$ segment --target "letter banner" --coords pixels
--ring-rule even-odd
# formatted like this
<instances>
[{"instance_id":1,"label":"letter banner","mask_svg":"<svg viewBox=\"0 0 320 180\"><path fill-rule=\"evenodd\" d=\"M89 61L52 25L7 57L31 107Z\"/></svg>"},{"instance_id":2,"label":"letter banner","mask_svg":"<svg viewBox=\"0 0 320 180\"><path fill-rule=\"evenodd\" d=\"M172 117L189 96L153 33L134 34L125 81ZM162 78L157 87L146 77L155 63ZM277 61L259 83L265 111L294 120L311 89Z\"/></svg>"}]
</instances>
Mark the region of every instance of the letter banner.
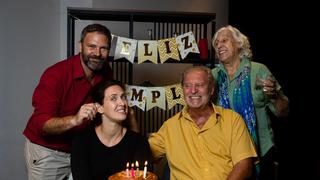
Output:
<instances>
[{"instance_id":1,"label":"letter banner","mask_svg":"<svg viewBox=\"0 0 320 180\"><path fill-rule=\"evenodd\" d=\"M137 56L137 60L138 64L140 64L148 60L155 64L159 63L158 62L158 53L159 57L161 63L163 63L170 58L174 60L180 61L181 59L185 59L190 52L195 53L200 53L194 35L192 31L185 33L176 37L164 39L156 40L136 40L128 38L117 36L112 34L112 39L115 39L116 43L116 46L114 54L114 61L121 58L125 58L133 64L135 59L136 53L136 49L138 48Z\"/></svg>"},{"instance_id":2,"label":"letter banner","mask_svg":"<svg viewBox=\"0 0 320 180\"><path fill-rule=\"evenodd\" d=\"M177 104L185 105L182 88L180 84L176 84L163 87L151 87L135 86L127 85L126 83L126 93L129 107L137 106L138 107L143 111L152 109L154 107L158 107L164 110L169 109L173 107ZM166 109L166 101L168 105Z\"/></svg>"},{"instance_id":3,"label":"letter banner","mask_svg":"<svg viewBox=\"0 0 320 180\"><path fill-rule=\"evenodd\" d=\"M166 95L166 99L168 107L169 110L177 104L185 105L185 103L182 89L181 84L176 84L168 86L165 87Z\"/></svg>"},{"instance_id":4,"label":"letter banner","mask_svg":"<svg viewBox=\"0 0 320 180\"><path fill-rule=\"evenodd\" d=\"M166 39L158 40L158 47L160 59L161 63L163 63L169 59L170 58L174 59L178 61L180 61L180 59L177 45L176 40L175 38L170 38Z\"/></svg>"},{"instance_id":5,"label":"letter banner","mask_svg":"<svg viewBox=\"0 0 320 180\"><path fill-rule=\"evenodd\" d=\"M146 98L146 87L136 86L132 86L126 85L126 93L129 107L136 106L140 108L140 109L144 111L145 110Z\"/></svg>"},{"instance_id":6,"label":"letter banner","mask_svg":"<svg viewBox=\"0 0 320 180\"><path fill-rule=\"evenodd\" d=\"M177 36L176 41L177 42L179 51L182 59L184 59L190 52L195 53L200 53L196 42L194 36L191 30L190 32Z\"/></svg>"},{"instance_id":7,"label":"letter banner","mask_svg":"<svg viewBox=\"0 0 320 180\"><path fill-rule=\"evenodd\" d=\"M115 61L116 59L125 58L132 63L134 63L135 51L136 53L137 40L122 37L118 37L117 40L115 52L114 57Z\"/></svg>"},{"instance_id":8,"label":"letter banner","mask_svg":"<svg viewBox=\"0 0 320 180\"><path fill-rule=\"evenodd\" d=\"M158 47L157 41L144 41L140 40L139 42L138 40L138 64L140 64L147 60L148 60L154 63L155 64L157 64L158 52L157 45Z\"/></svg>"},{"instance_id":9,"label":"letter banner","mask_svg":"<svg viewBox=\"0 0 320 180\"><path fill-rule=\"evenodd\" d=\"M151 109L156 106L164 110L166 110L165 103L165 88L163 87L148 87L147 90L147 100L146 109L147 111Z\"/></svg>"}]
</instances>

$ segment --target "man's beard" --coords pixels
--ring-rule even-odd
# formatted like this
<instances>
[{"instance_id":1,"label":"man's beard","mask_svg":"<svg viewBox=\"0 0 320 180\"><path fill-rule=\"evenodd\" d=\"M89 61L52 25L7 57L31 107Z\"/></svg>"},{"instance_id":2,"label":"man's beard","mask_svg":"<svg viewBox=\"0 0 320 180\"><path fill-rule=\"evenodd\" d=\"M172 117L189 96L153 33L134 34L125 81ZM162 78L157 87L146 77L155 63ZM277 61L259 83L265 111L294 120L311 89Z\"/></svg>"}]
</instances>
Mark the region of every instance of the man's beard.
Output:
<instances>
[{"instance_id":1,"label":"man's beard","mask_svg":"<svg viewBox=\"0 0 320 180\"><path fill-rule=\"evenodd\" d=\"M82 59L84 63L91 71L95 72L95 73L100 71L105 67L107 60L107 58L103 58L100 56L88 55L82 54Z\"/></svg>"}]
</instances>

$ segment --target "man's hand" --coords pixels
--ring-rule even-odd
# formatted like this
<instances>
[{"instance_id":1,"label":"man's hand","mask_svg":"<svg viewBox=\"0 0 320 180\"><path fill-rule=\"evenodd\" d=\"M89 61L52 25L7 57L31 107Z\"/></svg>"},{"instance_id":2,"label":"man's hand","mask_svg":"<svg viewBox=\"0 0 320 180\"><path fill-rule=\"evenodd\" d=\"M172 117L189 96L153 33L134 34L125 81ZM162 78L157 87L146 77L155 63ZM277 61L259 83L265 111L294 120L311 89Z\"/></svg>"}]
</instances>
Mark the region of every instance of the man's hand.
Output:
<instances>
[{"instance_id":1,"label":"man's hand","mask_svg":"<svg viewBox=\"0 0 320 180\"><path fill-rule=\"evenodd\" d=\"M77 126L83 123L84 121L89 120L93 120L95 117L98 110L97 105L94 103L89 103L91 104L86 104L82 105L80 109L76 115L76 116L72 123L73 123L74 126Z\"/></svg>"},{"instance_id":2,"label":"man's hand","mask_svg":"<svg viewBox=\"0 0 320 180\"><path fill-rule=\"evenodd\" d=\"M82 105L80 109L76 115L61 117L53 117L51 118L44 124L43 129L43 133L47 135L54 134L61 134L75 127L80 125L86 121L91 120L93 120L98 110L97 106L93 103L89 103L91 104L86 104Z\"/></svg>"}]
</instances>

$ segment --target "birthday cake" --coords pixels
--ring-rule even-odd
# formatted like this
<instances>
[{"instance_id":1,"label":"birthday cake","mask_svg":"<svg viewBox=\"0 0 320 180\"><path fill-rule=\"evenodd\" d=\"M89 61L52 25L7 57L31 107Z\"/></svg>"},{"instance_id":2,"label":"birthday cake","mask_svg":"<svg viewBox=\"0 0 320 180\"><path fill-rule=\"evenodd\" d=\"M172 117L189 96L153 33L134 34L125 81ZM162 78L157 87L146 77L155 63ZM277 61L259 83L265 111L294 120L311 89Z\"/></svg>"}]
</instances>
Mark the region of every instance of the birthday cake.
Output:
<instances>
[{"instance_id":1,"label":"birthday cake","mask_svg":"<svg viewBox=\"0 0 320 180\"><path fill-rule=\"evenodd\" d=\"M143 171L139 171L138 175L133 176L135 177L128 175L130 176L127 176L126 171L122 171L117 173L116 173L108 178L108 180L156 180L158 179L156 175L155 174L151 172L148 172L147 171L145 179L143 176Z\"/></svg>"}]
</instances>

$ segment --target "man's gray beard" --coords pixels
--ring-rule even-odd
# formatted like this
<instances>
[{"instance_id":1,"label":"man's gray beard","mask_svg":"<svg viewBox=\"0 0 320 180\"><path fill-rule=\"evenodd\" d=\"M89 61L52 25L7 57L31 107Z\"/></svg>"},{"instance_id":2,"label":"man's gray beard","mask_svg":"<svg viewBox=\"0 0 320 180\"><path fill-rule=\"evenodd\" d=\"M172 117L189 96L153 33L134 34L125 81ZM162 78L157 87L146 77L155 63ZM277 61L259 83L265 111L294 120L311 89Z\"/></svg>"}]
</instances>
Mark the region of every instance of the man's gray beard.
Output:
<instances>
[{"instance_id":1,"label":"man's gray beard","mask_svg":"<svg viewBox=\"0 0 320 180\"><path fill-rule=\"evenodd\" d=\"M90 65L90 58L88 56L84 55L82 55L82 59L84 62L84 63L92 72L97 73L101 71L106 65L106 61L108 60L104 59L106 60L100 60L99 62L103 61L103 62L101 65L100 62L98 66L95 66L100 68L96 69L98 68L92 68Z\"/></svg>"}]
</instances>

